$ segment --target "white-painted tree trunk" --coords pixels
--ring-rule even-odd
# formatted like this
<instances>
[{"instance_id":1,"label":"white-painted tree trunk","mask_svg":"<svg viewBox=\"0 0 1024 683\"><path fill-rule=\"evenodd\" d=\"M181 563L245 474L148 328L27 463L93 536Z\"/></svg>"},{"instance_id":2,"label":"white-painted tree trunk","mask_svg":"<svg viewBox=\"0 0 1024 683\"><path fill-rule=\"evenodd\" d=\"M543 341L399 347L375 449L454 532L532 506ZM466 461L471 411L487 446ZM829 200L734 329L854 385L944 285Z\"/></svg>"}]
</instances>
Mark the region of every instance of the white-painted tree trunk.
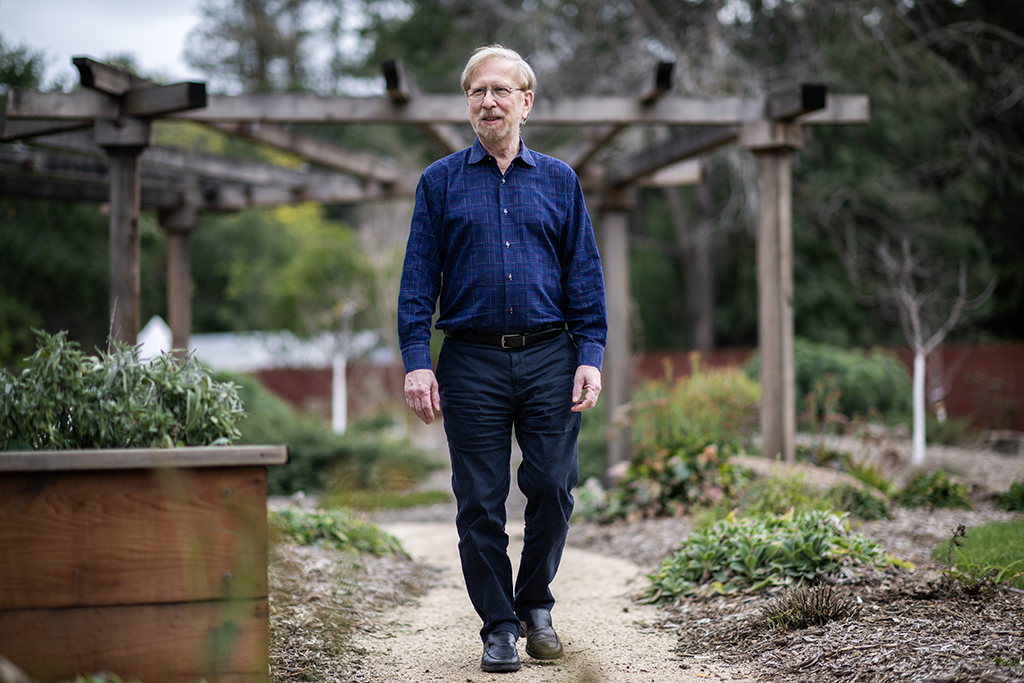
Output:
<instances>
[{"instance_id":1,"label":"white-painted tree trunk","mask_svg":"<svg viewBox=\"0 0 1024 683\"><path fill-rule=\"evenodd\" d=\"M332 364L332 429L335 434L344 434L347 429L347 383L346 379L347 361L347 354L340 350L335 352Z\"/></svg>"},{"instance_id":2,"label":"white-painted tree trunk","mask_svg":"<svg viewBox=\"0 0 1024 683\"><path fill-rule=\"evenodd\" d=\"M913 385L913 442L912 465L917 466L923 465L925 461L926 426L925 413L926 355L916 350L914 358Z\"/></svg>"}]
</instances>

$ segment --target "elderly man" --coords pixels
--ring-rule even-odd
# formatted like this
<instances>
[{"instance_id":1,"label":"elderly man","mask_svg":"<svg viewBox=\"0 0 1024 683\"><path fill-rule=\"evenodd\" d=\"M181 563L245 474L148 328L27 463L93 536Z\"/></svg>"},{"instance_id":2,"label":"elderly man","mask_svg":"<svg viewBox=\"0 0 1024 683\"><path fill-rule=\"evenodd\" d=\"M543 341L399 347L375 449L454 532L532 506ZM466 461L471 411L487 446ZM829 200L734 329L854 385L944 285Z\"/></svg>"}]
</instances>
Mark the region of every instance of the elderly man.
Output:
<instances>
[{"instance_id":1,"label":"elderly man","mask_svg":"<svg viewBox=\"0 0 1024 683\"><path fill-rule=\"evenodd\" d=\"M601 389L601 366L607 329L602 269L578 177L565 163L525 148L519 130L530 114L537 80L532 69L516 52L500 46L478 48L468 62L460 79L477 139L471 147L433 163L420 177L399 296L399 336L406 373L405 392L408 405L426 425L442 411L451 457L461 561L470 599L483 621L481 669L492 673L520 669L516 638L525 634L527 655L544 661L562 656L562 646L549 614L555 601L549 588L560 562L573 505L571 491L578 478L577 440L583 411L595 406ZM523 552L514 586L505 527L513 429L523 455L516 481L527 498ZM440 296L436 326L445 336L434 375L430 352L430 323Z\"/></svg>"}]
</instances>

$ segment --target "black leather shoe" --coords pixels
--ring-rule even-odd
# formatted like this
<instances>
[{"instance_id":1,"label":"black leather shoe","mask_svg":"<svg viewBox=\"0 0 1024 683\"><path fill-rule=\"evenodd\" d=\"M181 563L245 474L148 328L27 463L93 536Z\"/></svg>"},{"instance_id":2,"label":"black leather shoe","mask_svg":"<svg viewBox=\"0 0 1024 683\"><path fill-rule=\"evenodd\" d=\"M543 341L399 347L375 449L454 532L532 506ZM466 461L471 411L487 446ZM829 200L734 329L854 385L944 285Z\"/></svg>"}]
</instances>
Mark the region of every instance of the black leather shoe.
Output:
<instances>
[{"instance_id":1,"label":"black leather shoe","mask_svg":"<svg viewBox=\"0 0 1024 683\"><path fill-rule=\"evenodd\" d=\"M489 634L485 640L483 654L481 662L481 669L485 672L497 673L519 671L521 665L516 645L516 636L510 631L496 631Z\"/></svg>"},{"instance_id":2,"label":"black leather shoe","mask_svg":"<svg viewBox=\"0 0 1024 683\"><path fill-rule=\"evenodd\" d=\"M529 656L541 660L554 660L563 656L563 648L559 638L553 627L550 612L544 609L537 609L527 612L525 621L522 622L522 630L527 638L526 651Z\"/></svg>"}]
</instances>

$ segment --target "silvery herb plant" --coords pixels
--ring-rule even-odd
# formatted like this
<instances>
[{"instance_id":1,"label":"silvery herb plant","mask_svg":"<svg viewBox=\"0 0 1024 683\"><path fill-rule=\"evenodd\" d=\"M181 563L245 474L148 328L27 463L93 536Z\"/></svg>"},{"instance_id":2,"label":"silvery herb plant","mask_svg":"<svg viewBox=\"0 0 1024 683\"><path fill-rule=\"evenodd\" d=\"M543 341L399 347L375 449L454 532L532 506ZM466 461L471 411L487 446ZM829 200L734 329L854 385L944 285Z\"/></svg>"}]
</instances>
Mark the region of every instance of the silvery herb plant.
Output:
<instances>
[{"instance_id":1,"label":"silvery herb plant","mask_svg":"<svg viewBox=\"0 0 1024 683\"><path fill-rule=\"evenodd\" d=\"M112 342L109 350L90 357L63 332L51 335L38 331L37 349L17 377L0 369L0 450L42 450L98 448L162 448L203 445L227 445L241 436L237 424L245 415L234 384L215 382L194 357L180 358L166 354L146 363L140 361L138 348Z\"/></svg>"}]
</instances>

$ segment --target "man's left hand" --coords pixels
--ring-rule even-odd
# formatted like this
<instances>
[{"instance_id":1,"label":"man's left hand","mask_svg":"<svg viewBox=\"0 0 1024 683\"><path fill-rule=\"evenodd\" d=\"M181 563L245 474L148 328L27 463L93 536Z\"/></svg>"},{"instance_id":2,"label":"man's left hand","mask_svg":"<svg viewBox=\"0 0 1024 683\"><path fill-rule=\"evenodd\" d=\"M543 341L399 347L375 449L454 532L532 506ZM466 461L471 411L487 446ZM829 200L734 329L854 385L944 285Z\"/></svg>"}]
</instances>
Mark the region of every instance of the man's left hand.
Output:
<instances>
[{"instance_id":1,"label":"man's left hand","mask_svg":"<svg viewBox=\"0 0 1024 683\"><path fill-rule=\"evenodd\" d=\"M596 404L602 388L600 370L594 366L582 365L577 368L575 375L572 396L572 412L581 412L593 408Z\"/></svg>"}]
</instances>

